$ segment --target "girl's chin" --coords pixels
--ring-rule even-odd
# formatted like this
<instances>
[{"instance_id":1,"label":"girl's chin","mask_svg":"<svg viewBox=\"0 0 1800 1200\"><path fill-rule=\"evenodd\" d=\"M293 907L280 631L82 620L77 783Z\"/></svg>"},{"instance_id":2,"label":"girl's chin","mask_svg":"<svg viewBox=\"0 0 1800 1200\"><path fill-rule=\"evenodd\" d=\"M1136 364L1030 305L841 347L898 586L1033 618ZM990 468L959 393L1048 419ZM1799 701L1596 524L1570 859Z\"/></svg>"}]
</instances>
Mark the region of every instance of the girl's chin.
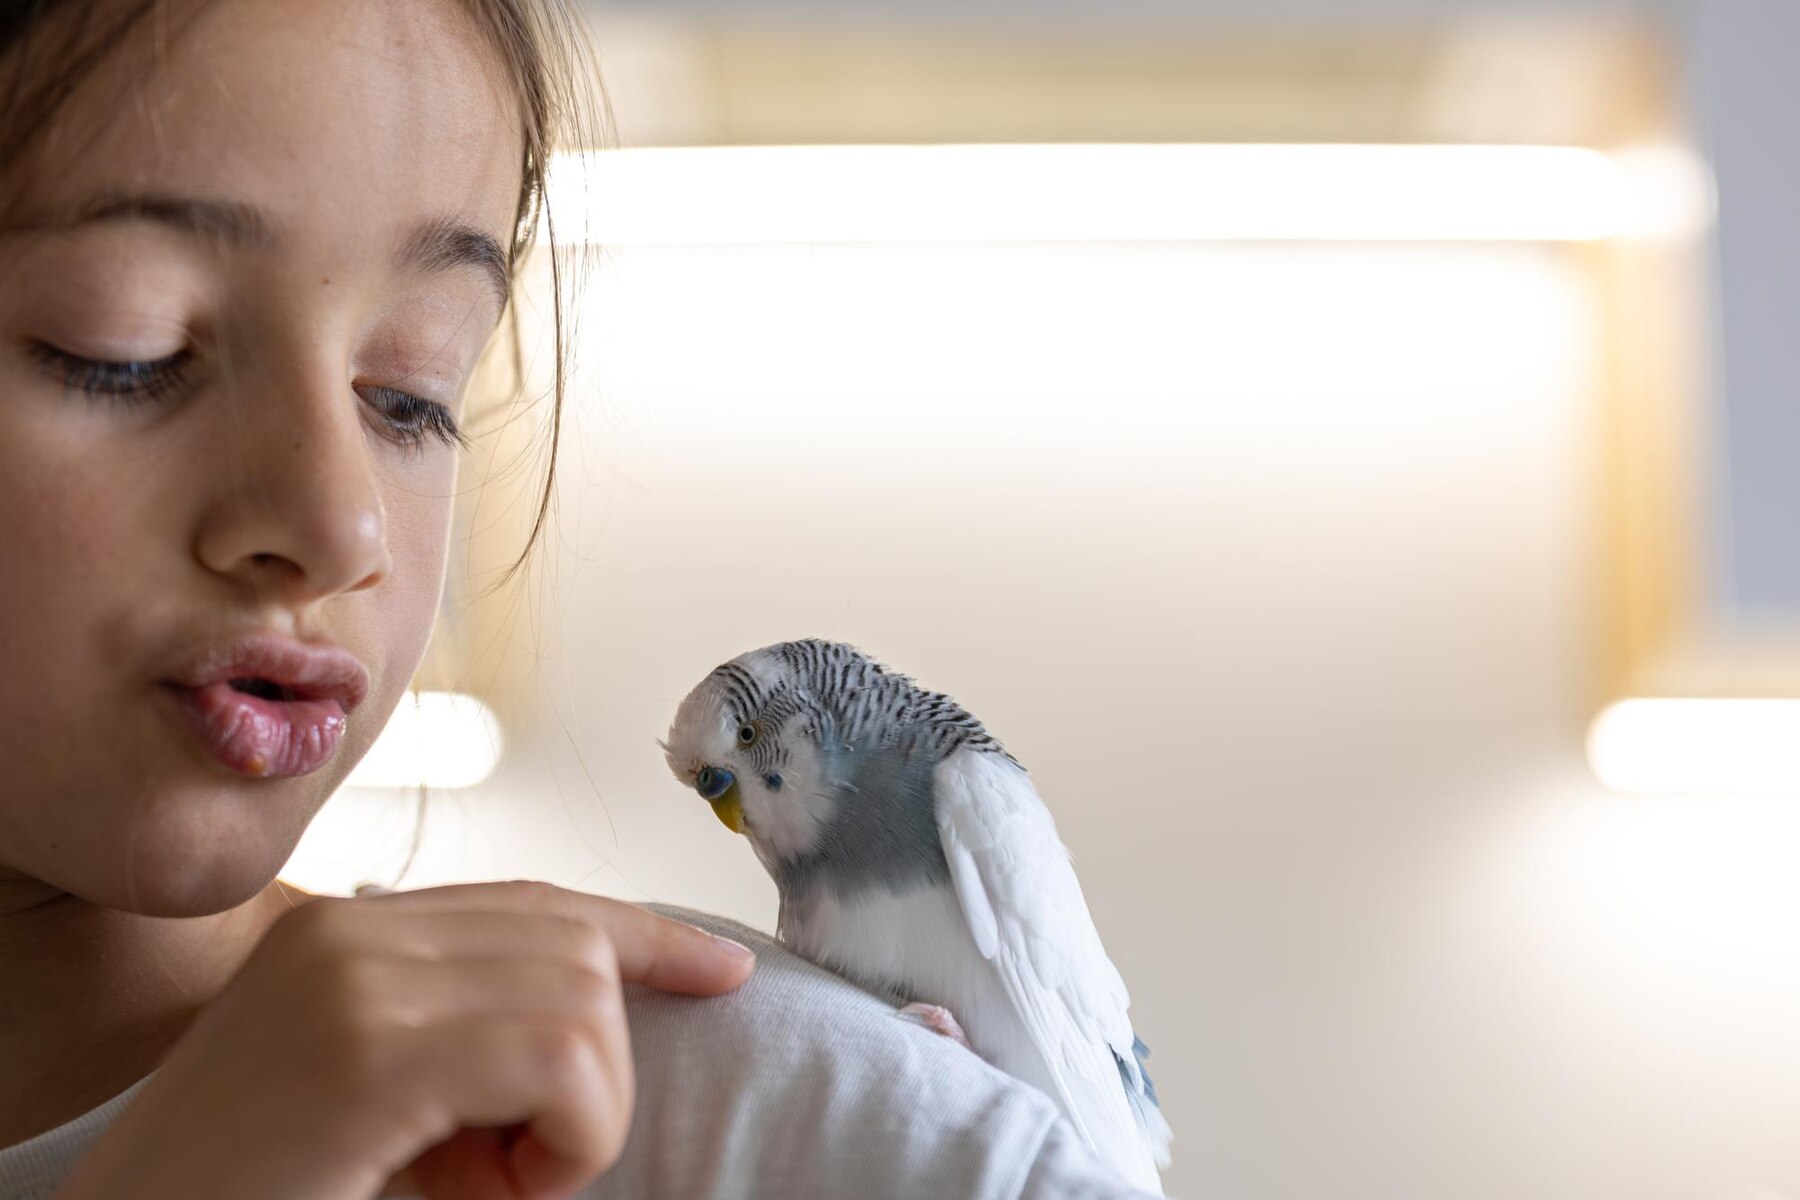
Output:
<instances>
[{"instance_id":1,"label":"girl's chin","mask_svg":"<svg viewBox=\"0 0 1800 1200\"><path fill-rule=\"evenodd\" d=\"M219 913L241 906L268 888L288 860L315 808L293 813L262 798L265 806L245 805L240 796L167 797L146 806L128 823L119 824L114 863L86 888L71 889L94 903L151 917L195 917Z\"/></svg>"},{"instance_id":2,"label":"girl's chin","mask_svg":"<svg viewBox=\"0 0 1800 1200\"><path fill-rule=\"evenodd\" d=\"M247 873L243 862L223 863L216 872L201 868L183 876L165 872L142 871L129 888L107 888L105 894L83 896L90 901L105 907L148 917L167 918L189 918L209 916L229 911L252 901L272 884L284 860L275 862L266 873Z\"/></svg>"}]
</instances>

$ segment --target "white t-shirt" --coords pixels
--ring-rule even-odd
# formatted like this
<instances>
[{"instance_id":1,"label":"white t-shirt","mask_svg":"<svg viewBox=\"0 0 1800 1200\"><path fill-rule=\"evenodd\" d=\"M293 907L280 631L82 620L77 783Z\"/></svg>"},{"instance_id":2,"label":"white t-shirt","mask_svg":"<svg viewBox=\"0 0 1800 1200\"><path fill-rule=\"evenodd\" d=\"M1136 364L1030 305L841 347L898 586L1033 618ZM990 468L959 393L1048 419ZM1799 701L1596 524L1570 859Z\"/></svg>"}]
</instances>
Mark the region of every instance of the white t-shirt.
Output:
<instances>
[{"instance_id":1,"label":"white t-shirt","mask_svg":"<svg viewBox=\"0 0 1800 1200\"><path fill-rule=\"evenodd\" d=\"M892 1005L799 958L763 934L710 915L654 905L659 911L745 943L757 953L757 969L742 989L724 996L699 1000L628 987L627 1006L638 1075L637 1110L622 1158L610 1171L577 1195L582 1199L732 1197L1001 1200L1062 1198L1121 1200L1144 1197L1091 1155L1046 1096L1000 1072L950 1040L897 1017ZM97 1137L127 1108L142 1082L76 1120L0 1152L0 1200L40 1200L52 1191Z\"/></svg>"}]
</instances>

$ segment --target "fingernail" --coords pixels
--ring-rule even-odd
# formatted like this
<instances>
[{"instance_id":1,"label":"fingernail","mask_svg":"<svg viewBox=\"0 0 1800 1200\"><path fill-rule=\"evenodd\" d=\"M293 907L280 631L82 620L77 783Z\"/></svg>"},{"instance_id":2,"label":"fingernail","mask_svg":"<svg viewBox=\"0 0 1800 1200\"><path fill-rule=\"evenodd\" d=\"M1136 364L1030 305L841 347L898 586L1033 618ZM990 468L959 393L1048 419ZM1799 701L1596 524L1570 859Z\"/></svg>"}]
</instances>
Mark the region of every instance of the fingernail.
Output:
<instances>
[{"instance_id":1,"label":"fingernail","mask_svg":"<svg viewBox=\"0 0 1800 1200\"><path fill-rule=\"evenodd\" d=\"M712 934L715 943L731 957L744 960L754 959L754 954L750 949L735 941Z\"/></svg>"}]
</instances>

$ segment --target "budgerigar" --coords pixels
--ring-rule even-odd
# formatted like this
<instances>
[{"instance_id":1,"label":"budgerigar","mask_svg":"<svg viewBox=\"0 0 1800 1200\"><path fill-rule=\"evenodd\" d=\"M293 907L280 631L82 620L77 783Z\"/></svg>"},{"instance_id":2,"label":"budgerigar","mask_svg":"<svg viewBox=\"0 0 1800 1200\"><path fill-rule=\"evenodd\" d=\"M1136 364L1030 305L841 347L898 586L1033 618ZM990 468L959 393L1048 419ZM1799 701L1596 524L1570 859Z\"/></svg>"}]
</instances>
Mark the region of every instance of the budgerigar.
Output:
<instances>
[{"instance_id":1,"label":"budgerigar","mask_svg":"<svg viewBox=\"0 0 1800 1200\"><path fill-rule=\"evenodd\" d=\"M847 645L809 638L754 650L716 668L681 702L664 747L676 778L699 792L729 829L745 834L780 891L778 935L796 951L870 988L948 1009L984 1059L1047 1093L1100 1157L1137 1186L1160 1192L1157 1165L1167 1166L1169 1134L1127 1013L1128 993L1097 934L1065 847L1028 774L976 719L945 695L926 691Z\"/></svg>"}]
</instances>

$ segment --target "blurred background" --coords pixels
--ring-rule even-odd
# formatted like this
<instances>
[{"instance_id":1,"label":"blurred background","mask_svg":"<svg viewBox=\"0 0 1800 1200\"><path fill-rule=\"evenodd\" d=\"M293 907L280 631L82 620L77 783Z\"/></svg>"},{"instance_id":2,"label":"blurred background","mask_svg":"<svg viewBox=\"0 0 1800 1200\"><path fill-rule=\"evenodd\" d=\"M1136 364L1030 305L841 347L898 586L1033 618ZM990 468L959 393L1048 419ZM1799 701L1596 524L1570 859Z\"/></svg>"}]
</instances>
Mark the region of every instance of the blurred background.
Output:
<instances>
[{"instance_id":1,"label":"blurred background","mask_svg":"<svg viewBox=\"0 0 1800 1200\"><path fill-rule=\"evenodd\" d=\"M493 588L523 542L542 468L542 418L499 421L471 452L442 624L413 702L307 835L286 875L316 889L514 877L713 910L771 930L776 892L745 845L669 777L656 744L683 693L723 659L792 636L843 639L965 703L1029 766L1075 857L1097 925L1127 981L1176 1138L1171 1195L1353 1200L1777 1200L1800 1189L1800 615L1800 419L1792 322L1800 307L1799 5L1783 0L1480 4L1464 0L1080 0L944 3L913 0L590 3L617 147L559 164L558 220L599 250L580 293L554 523L531 571ZM544 304L521 309L533 381L548 378Z\"/></svg>"}]
</instances>

